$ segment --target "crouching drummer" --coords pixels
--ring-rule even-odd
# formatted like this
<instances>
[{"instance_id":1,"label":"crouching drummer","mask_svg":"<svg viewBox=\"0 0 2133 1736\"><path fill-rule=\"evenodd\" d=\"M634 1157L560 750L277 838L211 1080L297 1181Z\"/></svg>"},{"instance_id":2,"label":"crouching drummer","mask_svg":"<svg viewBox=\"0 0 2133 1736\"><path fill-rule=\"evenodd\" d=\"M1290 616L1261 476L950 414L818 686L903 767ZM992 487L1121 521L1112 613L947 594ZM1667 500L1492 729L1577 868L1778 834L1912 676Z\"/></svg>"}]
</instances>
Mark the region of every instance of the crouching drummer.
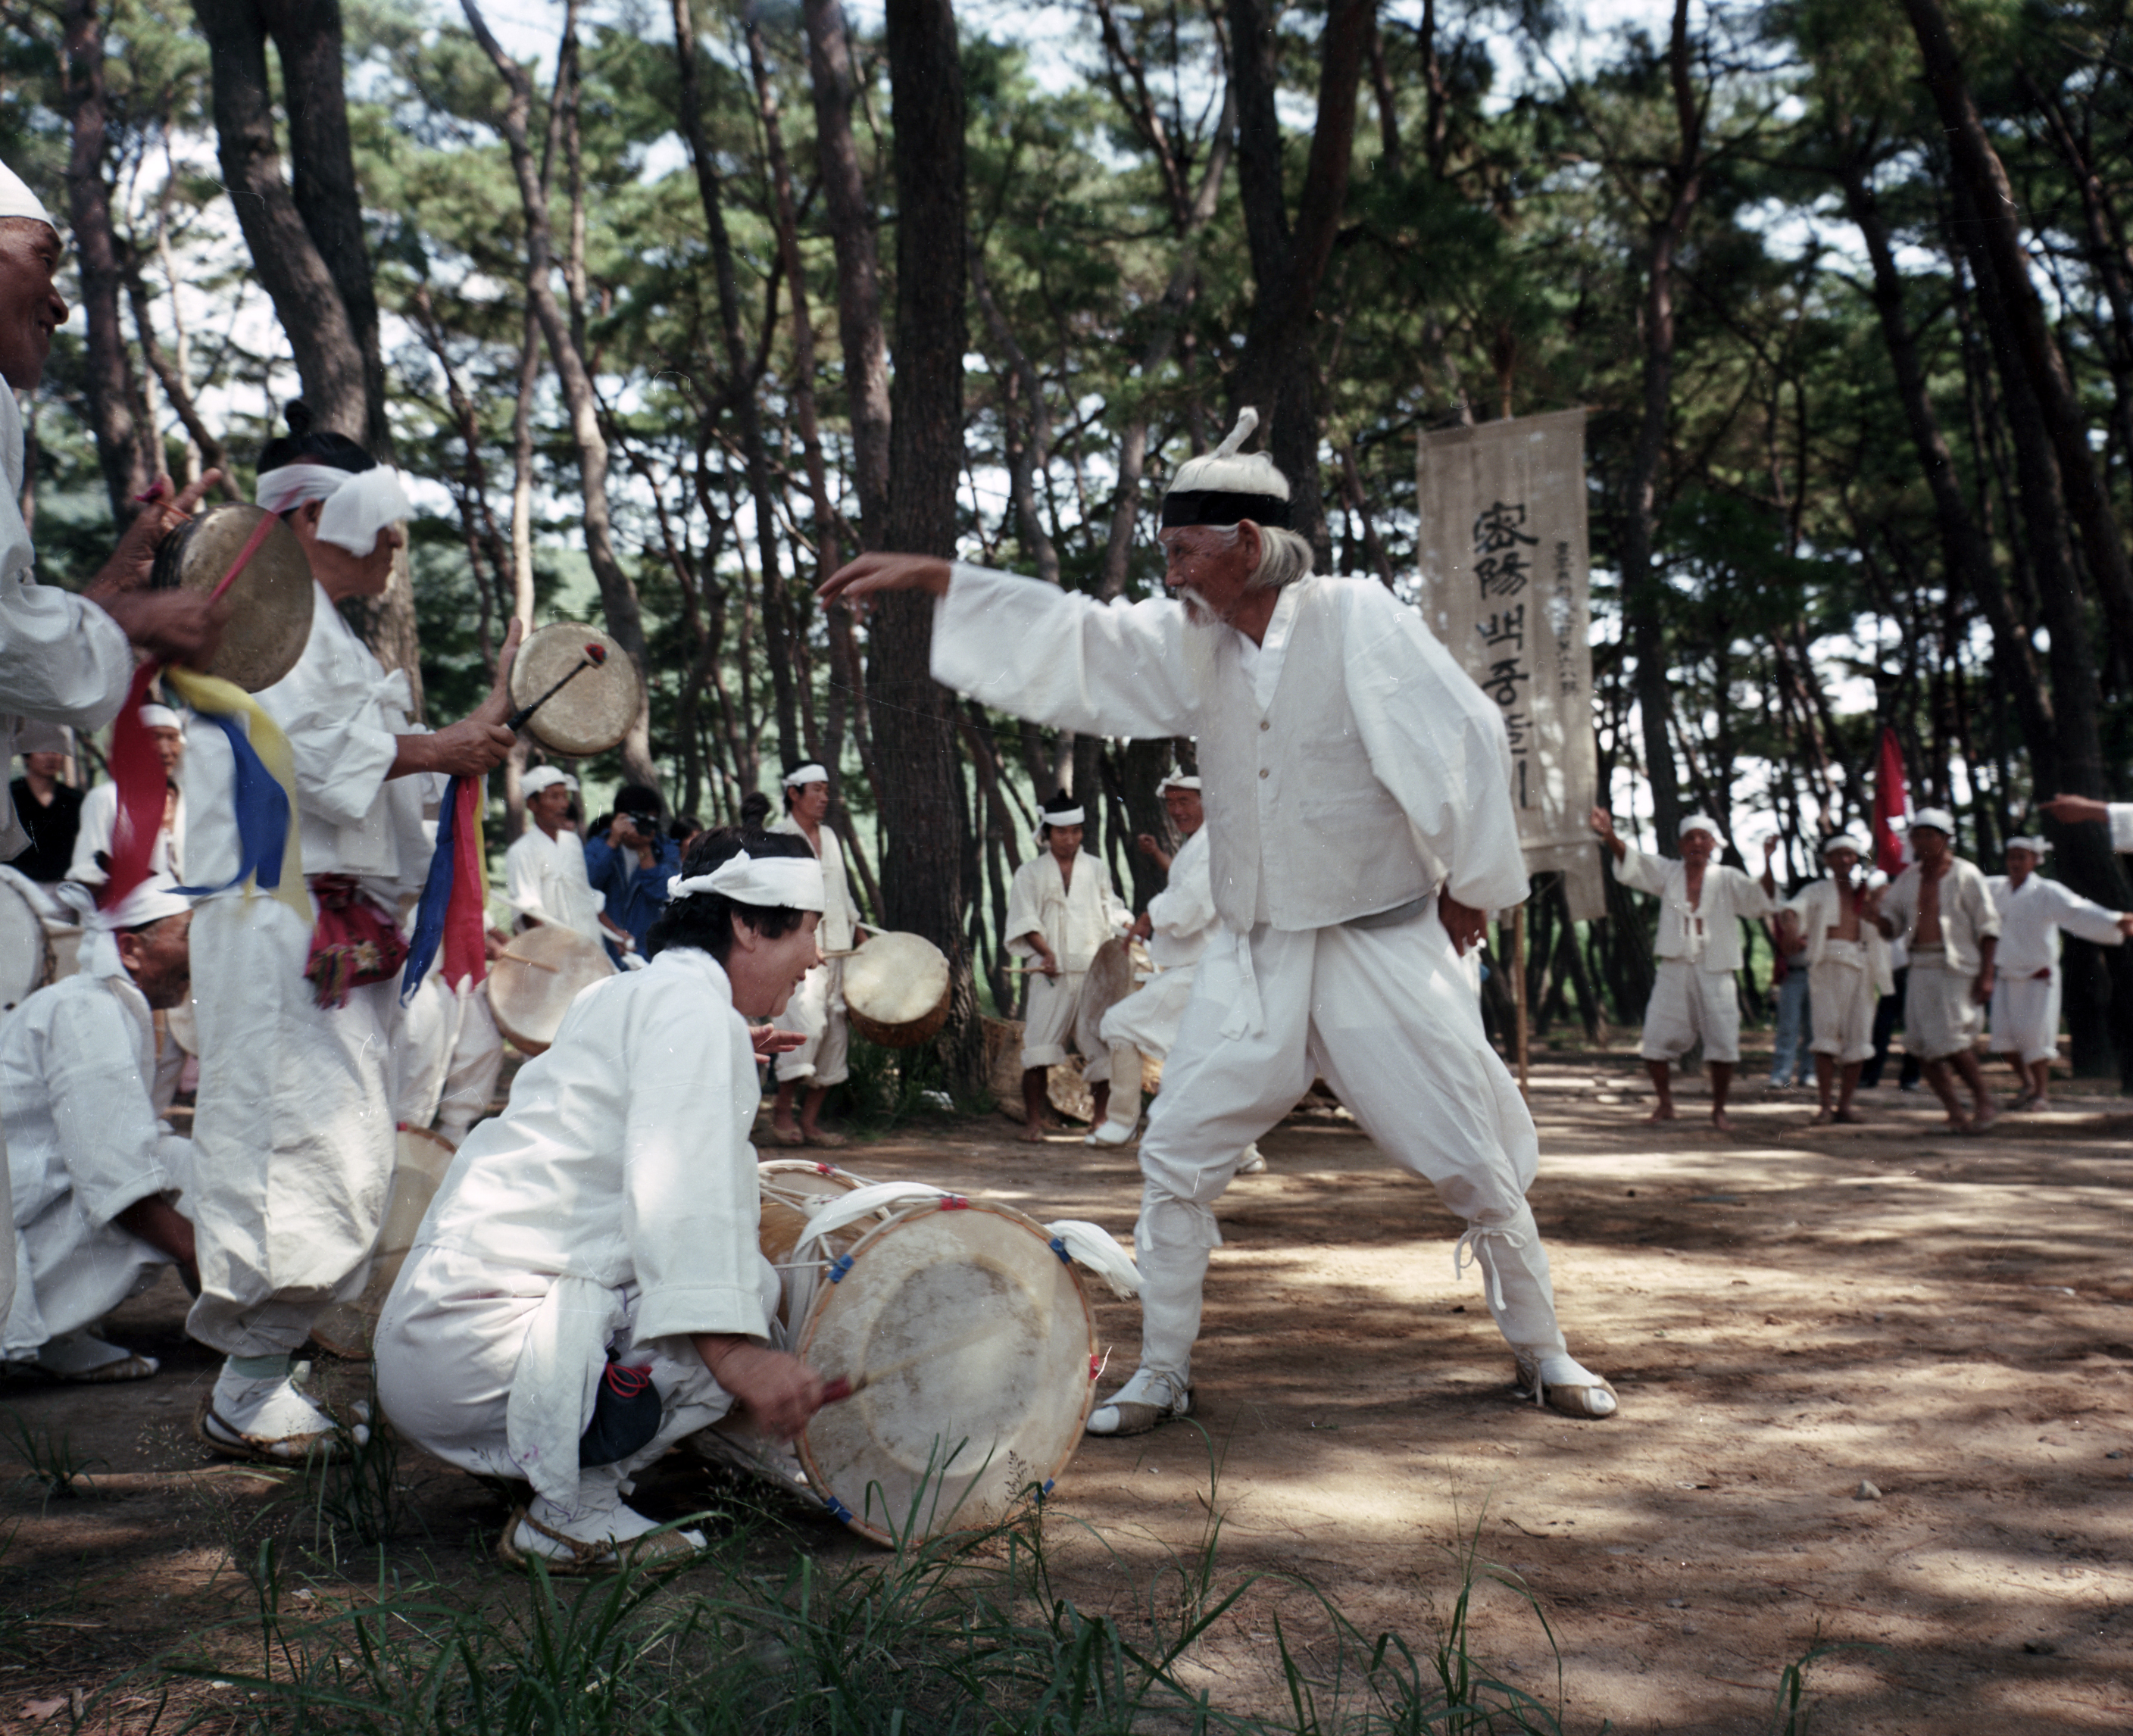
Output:
<instances>
[{"instance_id":1,"label":"crouching drummer","mask_svg":"<svg viewBox=\"0 0 2133 1736\"><path fill-rule=\"evenodd\" d=\"M464 1469L530 1484L498 1546L507 1563L541 1556L552 1572L603 1572L633 1557L682 1556L704 1545L696 1532L663 1532L622 1501L631 1474L678 1440L744 1406L761 1433L793 1437L832 1392L806 1364L767 1346L778 1298L778 1276L758 1253L757 1158L746 1137L760 1101L750 1020L776 1015L817 959L816 926L825 899L821 868L802 838L720 830L696 840L648 939L648 969L599 982L575 998L551 1048L518 1074L505 1113L476 1128L453 1161L381 1315L373 1344L379 1398L393 1425L421 1448Z\"/></svg>"}]
</instances>

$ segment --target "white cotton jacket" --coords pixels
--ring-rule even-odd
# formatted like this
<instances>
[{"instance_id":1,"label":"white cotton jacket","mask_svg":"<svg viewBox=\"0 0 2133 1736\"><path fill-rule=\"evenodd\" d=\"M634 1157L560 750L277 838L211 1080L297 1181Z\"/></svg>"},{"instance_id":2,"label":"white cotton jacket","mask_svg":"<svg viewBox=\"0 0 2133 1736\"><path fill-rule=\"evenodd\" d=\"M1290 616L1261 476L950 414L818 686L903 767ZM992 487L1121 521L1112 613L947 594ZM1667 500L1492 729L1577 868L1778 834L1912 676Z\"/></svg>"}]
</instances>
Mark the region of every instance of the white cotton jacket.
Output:
<instances>
[{"instance_id":1,"label":"white cotton jacket","mask_svg":"<svg viewBox=\"0 0 2133 1736\"><path fill-rule=\"evenodd\" d=\"M1707 864L1697 902L1692 906L1688 895L1686 864L1678 859L1651 856L1628 844L1623 858L1613 869L1621 884L1659 898L1661 907L1654 955L1659 959L1692 962L1706 971L1731 973L1742 967L1739 921L1774 915L1777 906L1757 879L1738 869L1713 860Z\"/></svg>"},{"instance_id":2,"label":"white cotton jacket","mask_svg":"<svg viewBox=\"0 0 2133 1736\"><path fill-rule=\"evenodd\" d=\"M17 723L26 719L86 730L99 728L118 715L135 671L132 647L123 628L101 608L63 589L36 584L33 577L34 547L19 507L24 485L25 440L19 407L12 389L0 385L0 772L13 757ZM29 838L17 820L4 777L0 775L0 862L10 859L28 847Z\"/></svg>"},{"instance_id":3,"label":"white cotton jacket","mask_svg":"<svg viewBox=\"0 0 2133 1736\"><path fill-rule=\"evenodd\" d=\"M552 839L537 825L530 824L506 854L506 900L516 912L577 932L598 942L604 935L599 920L604 902L591 886L585 869L582 841L575 832L564 827Z\"/></svg>"},{"instance_id":4,"label":"white cotton jacket","mask_svg":"<svg viewBox=\"0 0 2133 1736\"><path fill-rule=\"evenodd\" d=\"M2062 883L2031 873L2018 889L2006 876L1987 877L1986 883L2001 923L2000 943L1996 954L1996 969L2001 977L2012 979L2058 971L2062 929L2095 945L2119 945L2125 938L2117 927L2118 914L2080 896Z\"/></svg>"},{"instance_id":5,"label":"white cotton jacket","mask_svg":"<svg viewBox=\"0 0 2133 1736\"><path fill-rule=\"evenodd\" d=\"M842 844L832 828L825 823L819 829L821 845L816 853L822 868L825 887L825 905L818 930L820 945L827 955L845 952L853 947L859 916L858 908L852 897ZM788 814L771 825L768 830L806 838L805 830Z\"/></svg>"},{"instance_id":6,"label":"white cotton jacket","mask_svg":"<svg viewBox=\"0 0 2133 1736\"><path fill-rule=\"evenodd\" d=\"M108 855L113 849L117 810L117 786L113 782L98 785L87 792L81 807L75 851L66 878L89 885L101 886L108 877L95 859L99 852ZM171 825L159 832L150 856L150 872L183 881L183 844L185 815L182 792L176 797Z\"/></svg>"},{"instance_id":7,"label":"white cotton jacket","mask_svg":"<svg viewBox=\"0 0 2133 1736\"><path fill-rule=\"evenodd\" d=\"M1147 943L1151 960L1160 971L1186 969L1196 964L1206 947L1218 921L1214 904L1206 829L1204 825L1184 842L1172 859L1165 890L1152 897L1147 908L1152 929Z\"/></svg>"},{"instance_id":8,"label":"white cotton jacket","mask_svg":"<svg viewBox=\"0 0 2133 1736\"><path fill-rule=\"evenodd\" d=\"M181 1156L190 1148L158 1120L151 1098L156 1069L152 1017L146 1000L128 977L82 974L31 994L0 1027L0 1123L4 1123L20 1283L5 1332L7 1354L26 1356L53 1334L85 1326L121 1299L146 1250L111 1222L122 1210L154 1194L182 1194L190 1166ZM68 1306L75 1292L98 1299L88 1310Z\"/></svg>"},{"instance_id":9,"label":"white cotton jacket","mask_svg":"<svg viewBox=\"0 0 2133 1736\"><path fill-rule=\"evenodd\" d=\"M1966 859L1952 857L1948 871L1940 882L1939 915L1948 969L1957 973L1974 974L1981 967L1981 940L1998 936L2001 930L1999 916L1982 872ZM1921 870L1915 862L1900 873L1885 892L1880 910L1914 955L1918 943L1916 930Z\"/></svg>"},{"instance_id":10,"label":"white cotton jacket","mask_svg":"<svg viewBox=\"0 0 2133 1736\"><path fill-rule=\"evenodd\" d=\"M1076 853L1070 888L1049 849L1043 849L1017 870L1010 886L1005 929L1010 951L1019 959L1033 956L1036 950L1023 937L1033 932L1042 935L1065 974L1086 971L1098 948L1126 926L1131 919L1116 894L1107 867L1086 852Z\"/></svg>"},{"instance_id":11,"label":"white cotton jacket","mask_svg":"<svg viewBox=\"0 0 2133 1736\"><path fill-rule=\"evenodd\" d=\"M1808 967L1823 962L1829 942L1828 930L1841 922L1840 895L1834 878L1826 878L1810 883L1783 905L1798 919ZM1865 949L1869 977L1877 996L1893 993L1894 983L1890 945L1881 935L1875 924L1861 917L1858 924L1861 940ZM1855 898L1865 888L1854 885Z\"/></svg>"},{"instance_id":12,"label":"white cotton jacket","mask_svg":"<svg viewBox=\"0 0 2133 1736\"><path fill-rule=\"evenodd\" d=\"M1023 717L1083 733L1136 738L1197 736L1214 903L1226 926L1303 931L1392 909L1439 890L1480 909L1501 909L1524 901L1527 882L1510 797L1511 762L1501 715L1411 610L1374 582L1305 576L1283 589L1263 647L1222 624L1193 626L1181 604L1168 598L1107 604L1040 583L959 564L934 615L931 671L941 684Z\"/></svg>"}]
</instances>

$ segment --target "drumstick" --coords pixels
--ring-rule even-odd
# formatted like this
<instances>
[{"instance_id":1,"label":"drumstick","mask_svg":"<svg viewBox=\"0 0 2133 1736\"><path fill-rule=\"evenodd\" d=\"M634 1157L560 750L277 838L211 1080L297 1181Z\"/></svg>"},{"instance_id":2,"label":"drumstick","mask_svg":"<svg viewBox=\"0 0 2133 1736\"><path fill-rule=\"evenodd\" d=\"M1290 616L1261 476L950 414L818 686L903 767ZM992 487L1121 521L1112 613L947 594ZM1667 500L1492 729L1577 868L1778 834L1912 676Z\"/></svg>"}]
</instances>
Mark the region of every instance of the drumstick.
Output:
<instances>
[{"instance_id":1,"label":"drumstick","mask_svg":"<svg viewBox=\"0 0 2133 1736\"><path fill-rule=\"evenodd\" d=\"M506 950L497 955L501 959L508 959L555 974L559 972L561 967Z\"/></svg>"},{"instance_id":2,"label":"drumstick","mask_svg":"<svg viewBox=\"0 0 2133 1736\"><path fill-rule=\"evenodd\" d=\"M893 1363L864 1372L850 1381L848 1396L854 1396L872 1385L878 1384L928 1361L967 1349L999 1334L1005 1322L984 1323L949 1339L925 1348Z\"/></svg>"},{"instance_id":3,"label":"drumstick","mask_svg":"<svg viewBox=\"0 0 2133 1736\"><path fill-rule=\"evenodd\" d=\"M505 727L515 733L523 728L536 711L579 673L586 668L603 666L607 655L604 647L592 642L584 647L585 654L581 661L540 696L513 714L505 722Z\"/></svg>"}]
</instances>

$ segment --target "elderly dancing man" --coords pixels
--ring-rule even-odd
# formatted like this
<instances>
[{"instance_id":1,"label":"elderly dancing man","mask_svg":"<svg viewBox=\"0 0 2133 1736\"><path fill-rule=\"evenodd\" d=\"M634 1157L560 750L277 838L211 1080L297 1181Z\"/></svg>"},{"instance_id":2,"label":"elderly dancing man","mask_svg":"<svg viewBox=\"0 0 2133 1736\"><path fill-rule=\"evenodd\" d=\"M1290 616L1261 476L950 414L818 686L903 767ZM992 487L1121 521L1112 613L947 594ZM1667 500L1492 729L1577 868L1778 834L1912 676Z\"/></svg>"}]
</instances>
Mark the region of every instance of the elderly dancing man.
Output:
<instances>
[{"instance_id":1,"label":"elderly dancing man","mask_svg":"<svg viewBox=\"0 0 2133 1736\"><path fill-rule=\"evenodd\" d=\"M1904 1012L1905 1047L1917 1056L1953 1128L1965 1133L1989 1125L1999 1115L1974 1049L1981 1010L1992 998L2001 921L1982 872L1952 852L1953 816L1946 810L1926 807L1910 822L1909 836L1915 859L1889 887L1882 896L1878 922L1884 936L1905 941L1910 955ZM1972 1094L1973 1110L1965 1114L1953 1082L1958 1074Z\"/></svg>"},{"instance_id":2,"label":"elderly dancing man","mask_svg":"<svg viewBox=\"0 0 2133 1736\"><path fill-rule=\"evenodd\" d=\"M2119 946L2133 931L2133 914L2108 910L2036 872L2052 845L2039 834L2010 837L2005 848L2006 873L1986 882L2002 925L1990 1013L1990 1052L2005 1055L2022 1080L2022 1089L2009 1109L2018 1111L2048 1107L2051 1065L2057 1056L2061 1006L2060 933L2063 930L2095 945Z\"/></svg>"},{"instance_id":3,"label":"elderly dancing man","mask_svg":"<svg viewBox=\"0 0 2133 1736\"><path fill-rule=\"evenodd\" d=\"M1879 890L1867 888L1860 873L1869 847L1848 833L1826 839L1821 853L1829 873L1803 889L1780 911L1780 922L1801 938L1809 981L1810 1015L1819 1105L1816 1124L1859 1123L1863 1120L1852 1106L1863 1065L1874 1054L1873 1026L1880 998L1894 989L1888 947L1877 926Z\"/></svg>"},{"instance_id":4,"label":"elderly dancing man","mask_svg":"<svg viewBox=\"0 0 2133 1736\"><path fill-rule=\"evenodd\" d=\"M1145 1187L1135 1243L1144 1281L1141 1367L1090 1419L1092 1433L1129 1435L1189 1412L1205 1272L1220 1237L1213 1210L1250 1144L1291 1108L1318 1070L1393 1161L1430 1181L1466 1227L1454 1250L1455 1272L1471 1253L1526 1391L1570 1416L1605 1417L1617 1408L1613 1388L1571 1357L1558 1323L1546 1255L1525 1195L1537 1172L1537 1136L1514 1084L1484 1036L1470 947L1490 911L1523 901L1528 888L1511 802L1509 752L1500 714L1411 611L1379 584L1312 575L1308 542L1288 529L1289 483L1268 457L1237 450L1258 420L1249 410L1217 451L1181 466L1163 502L1168 598L1110 604L1030 580L920 555L873 554L841 570L822 589L826 600L912 589L935 597L932 674L1005 710L1081 733L1197 738L1215 899L1223 927L1206 948L1139 1153Z\"/></svg>"},{"instance_id":5,"label":"elderly dancing man","mask_svg":"<svg viewBox=\"0 0 2133 1736\"><path fill-rule=\"evenodd\" d=\"M1654 984L1644 1015L1641 1050L1659 1100L1649 1119L1655 1123L1677 1118L1671 1089L1671 1065L1701 1040L1712 1075L1712 1122L1721 1132L1734 1131L1726 1106L1739 1050L1740 1008L1735 974L1742 964L1739 920L1774 915L1777 906L1771 861L1780 843L1774 835L1766 841L1761 879L1712 859L1720 844L1718 822L1703 815L1690 815L1681 822L1678 859L1647 856L1616 834L1611 815L1596 807L1589 822L1613 856L1620 882L1659 898L1661 908L1654 949L1657 962Z\"/></svg>"}]
</instances>

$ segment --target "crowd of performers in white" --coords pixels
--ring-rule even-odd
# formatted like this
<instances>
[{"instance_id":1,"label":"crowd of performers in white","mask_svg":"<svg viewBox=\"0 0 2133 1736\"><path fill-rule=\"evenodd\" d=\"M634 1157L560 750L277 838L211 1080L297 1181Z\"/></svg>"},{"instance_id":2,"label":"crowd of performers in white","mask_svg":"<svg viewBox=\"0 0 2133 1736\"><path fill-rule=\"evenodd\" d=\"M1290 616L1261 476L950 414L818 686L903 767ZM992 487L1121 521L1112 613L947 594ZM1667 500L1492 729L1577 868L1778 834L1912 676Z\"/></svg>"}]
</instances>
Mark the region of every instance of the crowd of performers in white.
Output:
<instances>
[{"instance_id":1,"label":"crowd of performers in white","mask_svg":"<svg viewBox=\"0 0 2133 1736\"><path fill-rule=\"evenodd\" d=\"M436 1458L522 1488L500 1552L575 1572L701 1546L627 1506L633 1474L678 1441L745 1427L770 1452L853 1391L797 1354L790 1274L763 1252L755 1134L766 1067L776 1079L768 1137L787 1147L842 1145L819 1118L848 1070L847 964L864 940L819 764L787 775L777 825L703 832L690 844L648 928L633 927L590 877L568 772L532 769L489 955L545 926L624 964L577 993L493 1114L504 1041L477 973L401 981L410 908L428 882L450 780L480 780L513 753L508 641L495 690L465 719L431 731L337 607L383 591L410 509L395 472L300 413L259 457L258 498L300 541L316 591L301 657L240 714L203 717L181 680L145 699L136 665L202 661L221 620L200 593L147 589L153 551L203 498L160 485L86 596L36 584L22 497L23 435L12 390L0 397L0 730L36 781L72 731L97 730L132 704L169 785L145 878L109 878L123 820L114 794L91 791L64 882L0 873L81 937L77 968L0 1017L0 1109L13 1228L0 1250L7 1365L60 1382L140 1379L157 1364L97 1335L101 1320L173 1265L192 1294L188 1331L224 1358L195 1426L216 1454L286 1463L363 1442L377 1417L330 1415L299 1383L298 1354L372 1283L402 1128L433 1128L455 1148L377 1311L370 1349L384 1420ZM1615 1416L1615 1389L1572 1354L1528 1194L1539 1166L1535 1126L1483 1026L1477 951L1487 921L1527 897L1501 716L1411 610L1377 583L1317 576L1274 462L1240 450L1257 420L1248 410L1221 448L1179 467L1162 503L1164 595L1109 604L1026 579L918 555L867 555L824 585L826 608L903 589L933 599L932 677L1019 719L1104 737L1194 738L1198 768L1162 786L1176 849L1144 836L1168 883L1138 916L1121 901L1070 796L1045 803L1037 854L1015 873L1003 931L1028 994L1020 1057L1027 1137L1043 1138L1050 1072L1077 1053L1095 1098L1090 1146L1139 1146L1139 1365L1083 1413L1090 1435L1134 1435L1190 1412L1216 1205L1236 1175L1264 1167L1255 1143L1322 1079L1384 1153L1436 1189L1509 1352L1516 1391L1575 1420ZM1996 1113L1974 1053L1980 1012L2037 1101L2058 1046L2059 932L2116 945L2133 926L2039 876L2043 839L2015 839L1997 880L1951 854L1951 816L1928 808L1911 825L1914 861L1888 885L1869 885L1860 839L1827 840L1827 877L1781 902L1772 882L1719 863L1720 825L1692 815L1673 858L1644 854L1592 815L1622 883L1659 899L1656 975L1641 1046L1667 1120L1673 1065L1700 1043L1721 1128L1739 1050L1741 920L1772 919L1808 974L1822 1118L1847 1121L1895 949L1907 953L1906 1040L1957 1123L1981 1126ZM34 387L56 324L59 233L21 181L0 169L0 368L17 391ZM272 886L239 819L254 745L285 741L302 875ZM1147 979L1122 995L1091 987L1109 942L1145 942ZM2133 810L2061 799L2058 819L2104 821L2133 849ZM0 808L0 861L29 843L10 803ZM196 1096L190 1139L165 1118L185 1084ZM1063 1224L1049 1245L1064 1262L1089 1239ZM1144 1060L1163 1066L1143 1125Z\"/></svg>"}]
</instances>

